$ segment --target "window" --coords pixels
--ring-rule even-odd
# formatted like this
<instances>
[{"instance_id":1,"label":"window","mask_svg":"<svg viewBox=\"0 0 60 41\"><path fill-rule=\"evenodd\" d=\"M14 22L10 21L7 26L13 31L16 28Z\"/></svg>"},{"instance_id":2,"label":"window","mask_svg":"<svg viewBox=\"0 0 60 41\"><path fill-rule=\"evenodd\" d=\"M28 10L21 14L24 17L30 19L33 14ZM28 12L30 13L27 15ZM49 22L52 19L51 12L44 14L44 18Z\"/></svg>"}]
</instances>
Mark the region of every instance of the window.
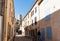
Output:
<instances>
[{"instance_id":1,"label":"window","mask_svg":"<svg viewBox=\"0 0 60 41\"><path fill-rule=\"evenodd\" d=\"M34 9L31 13L31 18L34 14Z\"/></svg>"},{"instance_id":2,"label":"window","mask_svg":"<svg viewBox=\"0 0 60 41\"><path fill-rule=\"evenodd\" d=\"M29 22L28 20L28 24L29 26Z\"/></svg>"},{"instance_id":3,"label":"window","mask_svg":"<svg viewBox=\"0 0 60 41\"><path fill-rule=\"evenodd\" d=\"M37 7L35 7L35 14L37 11Z\"/></svg>"},{"instance_id":4,"label":"window","mask_svg":"<svg viewBox=\"0 0 60 41\"><path fill-rule=\"evenodd\" d=\"M36 21L36 16L35 18L35 23Z\"/></svg>"},{"instance_id":5,"label":"window","mask_svg":"<svg viewBox=\"0 0 60 41\"><path fill-rule=\"evenodd\" d=\"M31 30L31 36L34 36L34 30Z\"/></svg>"},{"instance_id":6,"label":"window","mask_svg":"<svg viewBox=\"0 0 60 41\"><path fill-rule=\"evenodd\" d=\"M46 34L48 39L52 39L52 29L50 25L48 28L47 26Z\"/></svg>"},{"instance_id":7,"label":"window","mask_svg":"<svg viewBox=\"0 0 60 41\"><path fill-rule=\"evenodd\" d=\"M28 17L29 19L29 15L28 13Z\"/></svg>"},{"instance_id":8,"label":"window","mask_svg":"<svg viewBox=\"0 0 60 41\"><path fill-rule=\"evenodd\" d=\"M18 34L22 34L22 33L21 29L19 32L18 30Z\"/></svg>"},{"instance_id":9,"label":"window","mask_svg":"<svg viewBox=\"0 0 60 41\"><path fill-rule=\"evenodd\" d=\"M35 24L37 24L37 18L35 16Z\"/></svg>"},{"instance_id":10,"label":"window","mask_svg":"<svg viewBox=\"0 0 60 41\"><path fill-rule=\"evenodd\" d=\"M45 17L46 21L50 20L50 15L49 15Z\"/></svg>"}]
</instances>

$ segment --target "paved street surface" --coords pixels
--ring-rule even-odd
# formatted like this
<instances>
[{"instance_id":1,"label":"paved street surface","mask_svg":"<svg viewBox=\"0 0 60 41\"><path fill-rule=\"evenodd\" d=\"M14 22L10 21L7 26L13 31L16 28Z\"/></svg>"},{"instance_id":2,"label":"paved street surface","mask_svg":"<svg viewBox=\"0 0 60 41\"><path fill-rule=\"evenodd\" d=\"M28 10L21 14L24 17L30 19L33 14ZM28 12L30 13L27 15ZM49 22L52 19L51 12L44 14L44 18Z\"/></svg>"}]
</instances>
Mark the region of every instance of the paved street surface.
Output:
<instances>
[{"instance_id":1,"label":"paved street surface","mask_svg":"<svg viewBox=\"0 0 60 41\"><path fill-rule=\"evenodd\" d=\"M25 36L21 37L17 37L17 35L14 40L15 41L32 41L32 38L30 37Z\"/></svg>"}]
</instances>

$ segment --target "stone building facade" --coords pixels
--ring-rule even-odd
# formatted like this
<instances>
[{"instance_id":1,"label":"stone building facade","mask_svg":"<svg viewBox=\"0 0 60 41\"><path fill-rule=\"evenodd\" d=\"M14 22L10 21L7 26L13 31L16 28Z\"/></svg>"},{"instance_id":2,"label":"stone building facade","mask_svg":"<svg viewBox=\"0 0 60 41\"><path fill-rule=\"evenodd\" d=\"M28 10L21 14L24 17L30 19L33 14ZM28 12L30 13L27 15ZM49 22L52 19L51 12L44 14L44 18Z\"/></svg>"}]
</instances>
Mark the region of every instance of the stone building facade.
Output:
<instances>
[{"instance_id":1,"label":"stone building facade","mask_svg":"<svg viewBox=\"0 0 60 41\"><path fill-rule=\"evenodd\" d=\"M1 37L2 40L0 41L9 41L13 38L14 32L14 21L15 17L14 8L14 0L1 0L0 3L0 15L4 16L3 17L3 21L2 28L2 39Z\"/></svg>"},{"instance_id":2,"label":"stone building facade","mask_svg":"<svg viewBox=\"0 0 60 41\"><path fill-rule=\"evenodd\" d=\"M13 38L14 31L13 33L14 29L14 21L15 17L14 8L14 0L8 0L5 2L7 2L6 15L7 15L6 18L6 35L5 40L8 41Z\"/></svg>"}]
</instances>

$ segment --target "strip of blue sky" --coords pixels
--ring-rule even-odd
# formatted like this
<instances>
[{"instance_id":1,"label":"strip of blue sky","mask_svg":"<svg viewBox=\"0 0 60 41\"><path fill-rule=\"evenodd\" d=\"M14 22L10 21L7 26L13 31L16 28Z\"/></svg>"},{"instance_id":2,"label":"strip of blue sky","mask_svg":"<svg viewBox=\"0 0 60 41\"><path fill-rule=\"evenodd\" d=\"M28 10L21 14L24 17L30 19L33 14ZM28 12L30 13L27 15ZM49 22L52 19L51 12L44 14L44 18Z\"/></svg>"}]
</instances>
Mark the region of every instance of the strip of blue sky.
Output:
<instances>
[{"instance_id":1,"label":"strip of blue sky","mask_svg":"<svg viewBox=\"0 0 60 41\"><path fill-rule=\"evenodd\" d=\"M22 14L23 18L32 6L34 4L35 0L14 0L15 12L15 17L18 18L18 14Z\"/></svg>"}]
</instances>

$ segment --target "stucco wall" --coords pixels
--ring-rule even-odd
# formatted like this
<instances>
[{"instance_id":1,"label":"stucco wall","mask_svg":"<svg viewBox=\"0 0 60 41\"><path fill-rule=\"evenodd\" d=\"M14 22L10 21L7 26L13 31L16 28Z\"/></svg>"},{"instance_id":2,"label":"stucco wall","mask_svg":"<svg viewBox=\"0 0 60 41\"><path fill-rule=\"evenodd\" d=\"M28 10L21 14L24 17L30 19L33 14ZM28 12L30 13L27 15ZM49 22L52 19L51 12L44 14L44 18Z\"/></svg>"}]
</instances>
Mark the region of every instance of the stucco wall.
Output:
<instances>
[{"instance_id":1,"label":"stucco wall","mask_svg":"<svg viewBox=\"0 0 60 41\"><path fill-rule=\"evenodd\" d=\"M60 8L60 0L43 0L39 7L40 7L40 20L47 16L47 15L51 14L57 10L59 10Z\"/></svg>"}]
</instances>

